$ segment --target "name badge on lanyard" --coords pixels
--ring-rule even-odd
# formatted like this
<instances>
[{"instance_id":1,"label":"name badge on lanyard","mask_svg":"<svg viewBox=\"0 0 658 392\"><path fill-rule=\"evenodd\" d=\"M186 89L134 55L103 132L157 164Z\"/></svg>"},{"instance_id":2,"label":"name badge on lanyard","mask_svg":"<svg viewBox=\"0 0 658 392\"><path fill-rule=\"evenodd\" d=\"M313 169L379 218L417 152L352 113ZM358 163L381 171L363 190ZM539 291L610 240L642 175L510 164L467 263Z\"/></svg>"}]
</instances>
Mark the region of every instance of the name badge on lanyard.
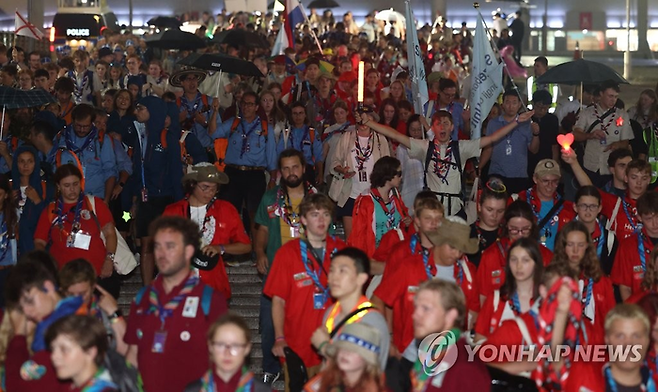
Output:
<instances>
[{"instance_id":1,"label":"name badge on lanyard","mask_svg":"<svg viewBox=\"0 0 658 392\"><path fill-rule=\"evenodd\" d=\"M83 250L89 250L91 240L91 236L84 232L71 233L71 238L69 242L68 240L67 246Z\"/></svg>"},{"instance_id":2,"label":"name badge on lanyard","mask_svg":"<svg viewBox=\"0 0 658 392\"><path fill-rule=\"evenodd\" d=\"M325 308L326 299L326 295L323 293L314 293L313 295L313 299L314 309L316 310L320 310Z\"/></svg>"}]
</instances>

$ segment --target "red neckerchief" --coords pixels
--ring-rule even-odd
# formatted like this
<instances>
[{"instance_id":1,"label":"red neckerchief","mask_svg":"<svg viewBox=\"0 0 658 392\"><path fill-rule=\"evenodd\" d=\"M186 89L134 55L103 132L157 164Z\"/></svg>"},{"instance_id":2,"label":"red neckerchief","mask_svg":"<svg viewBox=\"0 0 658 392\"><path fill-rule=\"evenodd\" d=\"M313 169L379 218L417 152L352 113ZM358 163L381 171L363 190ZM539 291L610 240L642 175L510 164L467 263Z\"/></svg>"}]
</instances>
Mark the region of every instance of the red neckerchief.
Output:
<instances>
[{"instance_id":1,"label":"red neckerchief","mask_svg":"<svg viewBox=\"0 0 658 392\"><path fill-rule=\"evenodd\" d=\"M542 202L538 195L536 185L526 191L526 201L531 207L534 214L538 221L540 220L539 215L541 210L541 206ZM553 199L553 205L557 204L559 200L558 192L555 192ZM555 215L559 215L559 211L558 213ZM552 227L552 224L548 225Z\"/></svg>"}]
</instances>

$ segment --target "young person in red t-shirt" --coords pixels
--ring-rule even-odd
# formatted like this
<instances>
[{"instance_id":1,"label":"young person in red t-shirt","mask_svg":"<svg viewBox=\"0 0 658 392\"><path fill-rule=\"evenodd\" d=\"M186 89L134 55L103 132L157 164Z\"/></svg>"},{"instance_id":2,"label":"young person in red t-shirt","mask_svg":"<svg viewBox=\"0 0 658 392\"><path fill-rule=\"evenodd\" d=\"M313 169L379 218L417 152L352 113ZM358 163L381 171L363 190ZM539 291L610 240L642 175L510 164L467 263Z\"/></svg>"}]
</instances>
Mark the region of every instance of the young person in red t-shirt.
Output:
<instances>
[{"instance_id":1,"label":"young person in red t-shirt","mask_svg":"<svg viewBox=\"0 0 658 392\"><path fill-rule=\"evenodd\" d=\"M647 269L647 259L650 263L649 255L654 247L658 242L658 193L654 192L647 192L641 196L637 201L638 218L642 225L642 229L637 233L620 241L620 245L619 250L616 255L611 275L613 283L619 285L622 300L626 301L631 295L643 290L641 284Z\"/></svg>"},{"instance_id":2,"label":"young person in red t-shirt","mask_svg":"<svg viewBox=\"0 0 658 392\"><path fill-rule=\"evenodd\" d=\"M508 277L500 290L495 290L493 295L489 296L483 304L475 326L476 341L483 339L493 333L504 321L509 320L529 311L539 298L539 286L542 278L543 266L539 245L535 240L528 238L520 238L512 244L507 257L505 272Z\"/></svg>"},{"instance_id":3,"label":"young person in red t-shirt","mask_svg":"<svg viewBox=\"0 0 658 392\"><path fill-rule=\"evenodd\" d=\"M476 282L480 303L483 304L487 297L491 296L495 290L500 289L505 281L505 269L508 251L511 244L520 238L527 238L538 239L538 232L536 219L528 203L518 200L508 206L503 219L506 223L502 228L501 237L496 242L483 252L477 272ZM541 258L545 267L552 258L552 252L542 245L540 245Z\"/></svg>"},{"instance_id":4,"label":"young person in red t-shirt","mask_svg":"<svg viewBox=\"0 0 658 392\"><path fill-rule=\"evenodd\" d=\"M566 262L573 271L578 279L583 309L583 317L579 333L580 343L586 345L603 344L604 334L604 323L605 317L609 310L613 308L615 304L613 289L610 279L603 274L596 253L596 249L589 233L589 229L582 223L578 221L572 221L563 227L556 240L554 262Z\"/></svg>"},{"instance_id":5,"label":"young person in red t-shirt","mask_svg":"<svg viewBox=\"0 0 658 392\"><path fill-rule=\"evenodd\" d=\"M423 255L429 254L434 246L425 233L436 231L443 217L443 206L433 194L432 197L425 198L415 205L415 212L414 223L418 230L407 240L396 245L392 249L380 284L373 294L372 301L386 316L389 328L392 332L391 356L399 356L413 340L413 328L411 322L411 316L413 312L413 298L419 284L429 278L424 266Z\"/></svg>"},{"instance_id":6,"label":"young person in red t-shirt","mask_svg":"<svg viewBox=\"0 0 658 392\"><path fill-rule=\"evenodd\" d=\"M333 302L328 289L328 273L331 263L331 254L345 247L344 242L327 234L330 227L334 204L325 194L312 194L306 196L300 204L299 209L301 220L306 238L290 240L278 250L271 267L263 292L267 296L272 298L272 316L275 334L275 343L272 349L274 355L281 358L285 357L284 348L288 347L298 355L305 365L309 379L320 371L321 358L311 344L311 335L321 324L326 310ZM288 369L284 366L286 384L290 380Z\"/></svg>"},{"instance_id":7,"label":"young person in red t-shirt","mask_svg":"<svg viewBox=\"0 0 658 392\"><path fill-rule=\"evenodd\" d=\"M626 192L625 197L621 198L613 194L605 192L601 192L602 204L602 212L609 220L607 227L613 229L620 241L625 238L632 236L641 230L642 225L638 218L638 214L636 204L638 199L646 193L651 179L651 167L646 161L640 160L633 160L626 165L626 175L625 180L628 186ZM571 150L568 152L562 152L562 159L571 166L574 175L581 186L592 185L591 180L580 165L574 152Z\"/></svg>"},{"instance_id":8,"label":"young person in red t-shirt","mask_svg":"<svg viewBox=\"0 0 658 392\"><path fill-rule=\"evenodd\" d=\"M606 364L592 361L574 361L572 369L564 390L570 392L587 390L596 391L640 391L655 390L654 382L644 360L650 345L650 335L652 328L649 318L639 306L631 304L619 304L607 314L605 322L605 343L622 352L629 352L627 356L618 356L617 360L612 360ZM639 346L639 352L634 348Z\"/></svg>"},{"instance_id":9,"label":"young person in red t-shirt","mask_svg":"<svg viewBox=\"0 0 658 392\"><path fill-rule=\"evenodd\" d=\"M477 220L471 225L471 230L470 237L478 239L479 247L477 252L468 255L469 259L476 267L479 266L482 254L485 250L495 243L500 236L503 219L507 205L508 195L506 187L500 179L492 177L484 185L481 192L478 196L477 211Z\"/></svg>"}]
</instances>

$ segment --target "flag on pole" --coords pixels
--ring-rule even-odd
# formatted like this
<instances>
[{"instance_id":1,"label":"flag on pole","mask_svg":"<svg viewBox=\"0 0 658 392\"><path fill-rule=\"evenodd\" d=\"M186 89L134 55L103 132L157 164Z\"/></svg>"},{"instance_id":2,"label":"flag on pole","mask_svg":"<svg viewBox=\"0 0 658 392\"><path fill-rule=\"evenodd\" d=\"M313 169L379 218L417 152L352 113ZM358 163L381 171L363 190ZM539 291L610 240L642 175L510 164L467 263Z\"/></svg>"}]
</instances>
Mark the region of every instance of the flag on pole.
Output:
<instances>
[{"instance_id":1,"label":"flag on pole","mask_svg":"<svg viewBox=\"0 0 658 392\"><path fill-rule=\"evenodd\" d=\"M478 17L476 27L473 50L472 87L470 99L471 105L471 139L477 139L481 137L482 130L481 129L483 121L486 119L492 107L503 88L502 83L502 78L503 64L498 62L495 56L487 34L484 28L482 16L478 10Z\"/></svg>"},{"instance_id":2,"label":"flag on pole","mask_svg":"<svg viewBox=\"0 0 658 392\"><path fill-rule=\"evenodd\" d=\"M280 29L273 47L271 55L275 56L280 54L284 54L284 50L290 47L294 47L294 33L296 25L305 21L305 15L298 0L285 0L284 18L284 22Z\"/></svg>"},{"instance_id":3,"label":"flag on pole","mask_svg":"<svg viewBox=\"0 0 658 392\"><path fill-rule=\"evenodd\" d=\"M24 36L32 38L39 40L44 37L43 33L33 25L26 20L17 10L15 13L15 34L17 35Z\"/></svg>"},{"instance_id":4,"label":"flag on pole","mask_svg":"<svg viewBox=\"0 0 658 392\"><path fill-rule=\"evenodd\" d=\"M424 115L423 110L424 106L429 100L429 96L424 64L421 57L421 50L419 45L414 16L409 1L405 1L406 14L407 48L407 52L409 72L412 87L414 108L417 114Z\"/></svg>"}]
</instances>

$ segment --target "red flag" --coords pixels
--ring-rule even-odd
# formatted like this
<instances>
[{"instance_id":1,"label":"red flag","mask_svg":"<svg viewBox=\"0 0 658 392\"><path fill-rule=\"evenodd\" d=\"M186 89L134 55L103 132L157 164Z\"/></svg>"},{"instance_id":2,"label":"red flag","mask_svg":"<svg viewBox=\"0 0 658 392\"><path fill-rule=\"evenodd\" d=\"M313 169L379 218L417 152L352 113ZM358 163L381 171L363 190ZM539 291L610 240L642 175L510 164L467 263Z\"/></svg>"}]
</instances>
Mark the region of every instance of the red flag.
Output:
<instances>
[{"instance_id":1,"label":"red flag","mask_svg":"<svg viewBox=\"0 0 658 392\"><path fill-rule=\"evenodd\" d=\"M15 16L15 34L32 38L39 40L44 37L43 33L33 25L26 20L17 10Z\"/></svg>"}]
</instances>

